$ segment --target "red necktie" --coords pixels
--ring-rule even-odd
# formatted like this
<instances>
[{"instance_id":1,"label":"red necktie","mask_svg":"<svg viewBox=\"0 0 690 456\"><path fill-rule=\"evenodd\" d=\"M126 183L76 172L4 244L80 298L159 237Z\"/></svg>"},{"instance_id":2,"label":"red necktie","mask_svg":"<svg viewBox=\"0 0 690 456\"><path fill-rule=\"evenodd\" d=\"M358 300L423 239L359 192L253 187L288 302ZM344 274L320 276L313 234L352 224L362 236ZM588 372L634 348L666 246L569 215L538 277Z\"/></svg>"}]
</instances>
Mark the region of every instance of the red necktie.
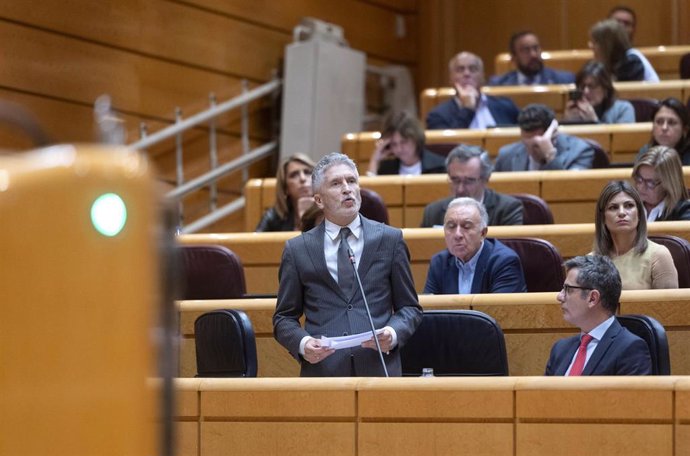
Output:
<instances>
[{"instance_id":1,"label":"red necktie","mask_svg":"<svg viewBox=\"0 0 690 456\"><path fill-rule=\"evenodd\" d=\"M588 334L584 334L581 339L577 354L569 373L569 376L578 376L582 375L586 359L587 349L588 343L594 338Z\"/></svg>"}]
</instances>

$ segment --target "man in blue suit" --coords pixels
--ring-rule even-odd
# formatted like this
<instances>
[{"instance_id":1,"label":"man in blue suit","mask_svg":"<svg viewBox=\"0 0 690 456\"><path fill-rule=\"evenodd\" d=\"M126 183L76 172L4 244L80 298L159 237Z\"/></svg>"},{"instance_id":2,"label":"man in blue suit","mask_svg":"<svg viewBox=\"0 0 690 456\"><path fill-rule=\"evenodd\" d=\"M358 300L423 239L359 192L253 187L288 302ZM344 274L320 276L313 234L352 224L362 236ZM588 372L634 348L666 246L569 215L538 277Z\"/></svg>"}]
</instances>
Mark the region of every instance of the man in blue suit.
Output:
<instances>
[{"instance_id":1,"label":"man in blue suit","mask_svg":"<svg viewBox=\"0 0 690 456\"><path fill-rule=\"evenodd\" d=\"M647 343L620 325L615 316L621 292L621 278L614 264L608 257L596 255L575 257L565 263L567 273L563 289L558 296L566 321L580 328L582 334L557 341L553 346L546 368L545 375L650 375L652 371L651 359Z\"/></svg>"},{"instance_id":2,"label":"man in blue suit","mask_svg":"<svg viewBox=\"0 0 690 456\"><path fill-rule=\"evenodd\" d=\"M444 219L444 230L447 249L432 256L425 286L423 292L433 294L462 294L527 292L526 285L520 260L516 253L496 239L486 238L488 221L488 215L483 205L473 198L461 197L450 202Z\"/></svg>"},{"instance_id":3,"label":"man in blue suit","mask_svg":"<svg viewBox=\"0 0 690 456\"><path fill-rule=\"evenodd\" d=\"M545 67L541 54L542 51L538 37L532 31L523 31L513 34L510 40L509 47L512 61L517 69L498 76L494 76L490 78L489 85L495 86L516 85L534 85L557 84L567 84L574 83L575 77L573 73L565 71L556 70Z\"/></svg>"},{"instance_id":4,"label":"man in blue suit","mask_svg":"<svg viewBox=\"0 0 690 456\"><path fill-rule=\"evenodd\" d=\"M477 55L467 52L461 52L452 58L449 63L450 80L456 91L456 96L449 100L439 105L428 114L426 120L427 129L458 129L462 128L479 129L496 126L516 125L519 110L510 98L489 96L481 93L481 87L484 83L484 69L482 60Z\"/></svg>"}]
</instances>

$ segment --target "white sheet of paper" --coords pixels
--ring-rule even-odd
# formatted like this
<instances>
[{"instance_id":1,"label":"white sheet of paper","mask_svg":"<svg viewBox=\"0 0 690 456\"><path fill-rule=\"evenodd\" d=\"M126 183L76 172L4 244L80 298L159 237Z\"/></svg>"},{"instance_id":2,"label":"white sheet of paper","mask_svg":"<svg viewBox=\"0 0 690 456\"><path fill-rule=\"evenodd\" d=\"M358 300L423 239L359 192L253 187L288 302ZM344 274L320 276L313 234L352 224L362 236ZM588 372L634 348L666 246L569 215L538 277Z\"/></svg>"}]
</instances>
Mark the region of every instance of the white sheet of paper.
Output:
<instances>
[{"instance_id":1,"label":"white sheet of paper","mask_svg":"<svg viewBox=\"0 0 690 456\"><path fill-rule=\"evenodd\" d=\"M349 348L362 345L361 344L365 341L372 339L372 335L370 331L363 333L330 338L325 336L320 337L321 346L338 350L339 349ZM382 333L384 328L376 330L377 335Z\"/></svg>"}]
</instances>

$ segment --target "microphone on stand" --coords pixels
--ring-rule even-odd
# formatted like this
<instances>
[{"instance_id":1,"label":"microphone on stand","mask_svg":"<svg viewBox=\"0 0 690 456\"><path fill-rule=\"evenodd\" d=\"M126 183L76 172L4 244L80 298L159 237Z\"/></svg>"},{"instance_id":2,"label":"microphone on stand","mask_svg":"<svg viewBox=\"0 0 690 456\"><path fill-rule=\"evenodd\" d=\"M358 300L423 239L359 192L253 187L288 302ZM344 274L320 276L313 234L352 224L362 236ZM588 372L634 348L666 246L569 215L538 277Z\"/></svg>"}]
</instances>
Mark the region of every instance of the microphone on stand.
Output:
<instances>
[{"instance_id":1,"label":"microphone on stand","mask_svg":"<svg viewBox=\"0 0 690 456\"><path fill-rule=\"evenodd\" d=\"M353 267L355 275L364 303L367 314L370 324L371 330L377 349L385 377L389 377L386 365L383 357L383 353L378 340L375 327L373 321L366 297L359 274L356 266L354 252L348 247L348 256L351 263Z\"/></svg>"}]
</instances>

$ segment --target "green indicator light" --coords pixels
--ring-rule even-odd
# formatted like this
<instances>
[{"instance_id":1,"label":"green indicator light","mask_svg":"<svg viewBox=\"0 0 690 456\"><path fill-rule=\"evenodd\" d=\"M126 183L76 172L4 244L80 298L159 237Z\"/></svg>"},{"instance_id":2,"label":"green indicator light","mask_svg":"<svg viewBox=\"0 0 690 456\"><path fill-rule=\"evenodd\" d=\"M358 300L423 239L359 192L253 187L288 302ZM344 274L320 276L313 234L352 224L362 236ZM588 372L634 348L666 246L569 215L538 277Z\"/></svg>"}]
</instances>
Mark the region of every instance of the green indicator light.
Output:
<instances>
[{"instance_id":1,"label":"green indicator light","mask_svg":"<svg viewBox=\"0 0 690 456\"><path fill-rule=\"evenodd\" d=\"M125 204L121 197L113 193L108 193L100 196L93 203L91 209L91 220L96 230L103 235L111 237L117 235L123 228L126 222L127 216L127 212Z\"/></svg>"}]
</instances>

